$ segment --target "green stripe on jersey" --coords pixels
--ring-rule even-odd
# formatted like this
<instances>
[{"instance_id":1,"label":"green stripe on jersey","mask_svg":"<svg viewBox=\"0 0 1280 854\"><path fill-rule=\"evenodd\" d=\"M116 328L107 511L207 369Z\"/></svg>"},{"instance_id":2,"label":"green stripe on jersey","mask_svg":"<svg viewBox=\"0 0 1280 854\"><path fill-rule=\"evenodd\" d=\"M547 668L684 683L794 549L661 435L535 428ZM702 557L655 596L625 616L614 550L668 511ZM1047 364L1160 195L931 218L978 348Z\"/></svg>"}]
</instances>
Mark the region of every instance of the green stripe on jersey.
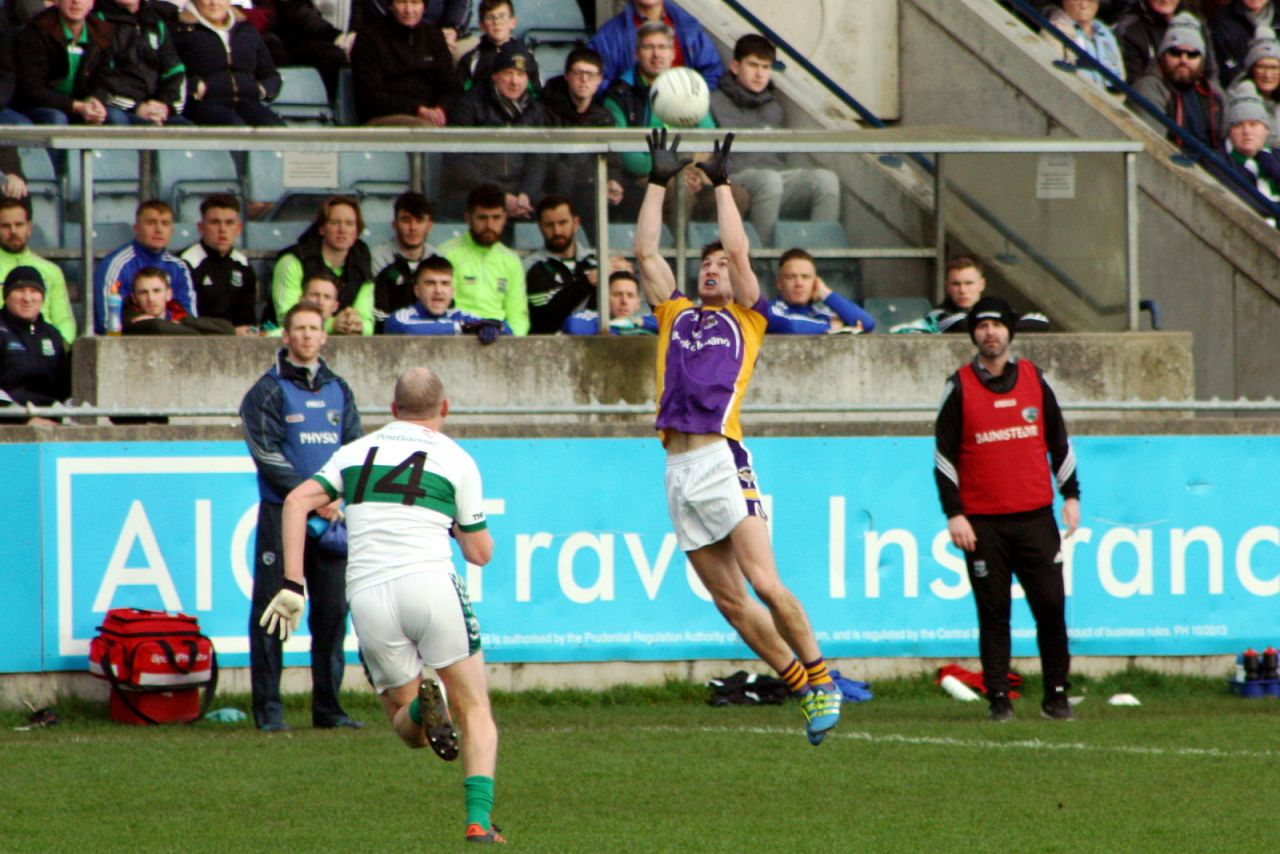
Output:
<instances>
[{"instance_id":1,"label":"green stripe on jersey","mask_svg":"<svg viewBox=\"0 0 1280 854\"><path fill-rule=\"evenodd\" d=\"M320 484L330 499L331 500L338 498L339 494L335 488L325 478L318 474L311 477L311 479Z\"/></svg>"},{"instance_id":2,"label":"green stripe on jersey","mask_svg":"<svg viewBox=\"0 0 1280 854\"><path fill-rule=\"evenodd\" d=\"M416 478L413 469L400 466L371 465L366 474L366 466L351 466L343 470L344 499L348 505L370 502L415 506L437 511L452 519L456 516L456 498L454 485L447 479L435 473L423 471Z\"/></svg>"}]
</instances>

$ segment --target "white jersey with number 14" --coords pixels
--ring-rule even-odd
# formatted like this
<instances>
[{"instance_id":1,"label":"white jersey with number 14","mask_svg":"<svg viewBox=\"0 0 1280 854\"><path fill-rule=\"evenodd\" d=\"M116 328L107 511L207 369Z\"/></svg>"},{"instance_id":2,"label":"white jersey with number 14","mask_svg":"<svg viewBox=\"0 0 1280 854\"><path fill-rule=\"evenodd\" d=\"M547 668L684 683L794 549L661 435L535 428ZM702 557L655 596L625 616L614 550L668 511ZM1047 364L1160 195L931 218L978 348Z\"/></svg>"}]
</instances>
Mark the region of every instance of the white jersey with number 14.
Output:
<instances>
[{"instance_id":1,"label":"white jersey with number 14","mask_svg":"<svg viewBox=\"0 0 1280 854\"><path fill-rule=\"evenodd\" d=\"M452 541L448 533L455 519L463 531L477 531L486 528L480 475L473 458L448 436L418 425L396 420L377 431L339 449L314 477L331 498L344 498L349 541L346 577L348 598L366 587L415 572L434 571L454 572Z\"/></svg>"}]
</instances>

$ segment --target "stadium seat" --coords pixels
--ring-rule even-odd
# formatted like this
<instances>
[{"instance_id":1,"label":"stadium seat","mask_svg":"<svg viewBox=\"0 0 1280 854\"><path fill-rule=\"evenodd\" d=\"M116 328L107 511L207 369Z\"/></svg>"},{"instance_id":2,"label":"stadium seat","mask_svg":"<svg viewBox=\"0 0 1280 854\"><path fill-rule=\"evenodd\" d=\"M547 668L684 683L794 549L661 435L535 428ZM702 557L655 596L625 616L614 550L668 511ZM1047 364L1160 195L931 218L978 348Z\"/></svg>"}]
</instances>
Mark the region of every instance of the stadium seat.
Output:
<instances>
[{"instance_id":1,"label":"stadium seat","mask_svg":"<svg viewBox=\"0 0 1280 854\"><path fill-rule=\"evenodd\" d=\"M335 122L340 126L355 126L360 125L355 104L355 95L352 71L349 67L342 67L339 71L337 94L334 116Z\"/></svg>"},{"instance_id":2,"label":"stadium seat","mask_svg":"<svg viewBox=\"0 0 1280 854\"><path fill-rule=\"evenodd\" d=\"M543 37L532 37L527 41L527 45L537 62L541 84L545 85L551 79L563 73L565 60L570 52L580 45L585 44L585 39L576 34L572 40L566 41L553 41L547 40Z\"/></svg>"},{"instance_id":3,"label":"stadium seat","mask_svg":"<svg viewBox=\"0 0 1280 854\"><path fill-rule=\"evenodd\" d=\"M306 229L307 224L299 222L276 222L250 221L245 224L243 241L245 246L256 251L265 251L274 253L294 243Z\"/></svg>"},{"instance_id":4,"label":"stadium seat","mask_svg":"<svg viewBox=\"0 0 1280 854\"><path fill-rule=\"evenodd\" d=\"M175 219L180 222L194 222L200 219L199 206L205 196L215 193L228 193L239 198L241 194L241 185L230 151L160 150L156 156L157 197L169 202L175 213Z\"/></svg>"},{"instance_id":5,"label":"stadium seat","mask_svg":"<svg viewBox=\"0 0 1280 854\"><path fill-rule=\"evenodd\" d=\"M531 3L527 2L520 5L518 15L518 36L527 41L531 31L542 30L574 30L584 32L589 38L590 34L585 29L585 23L581 9L576 0L541 0Z\"/></svg>"},{"instance_id":6,"label":"stadium seat","mask_svg":"<svg viewBox=\"0 0 1280 854\"><path fill-rule=\"evenodd\" d=\"M317 69L307 66L289 66L279 68L282 80L280 93L270 106L288 125L333 125L335 121L334 115L324 83Z\"/></svg>"},{"instance_id":7,"label":"stadium seat","mask_svg":"<svg viewBox=\"0 0 1280 854\"><path fill-rule=\"evenodd\" d=\"M876 332L888 332L893 325L918 320L934 307L928 299L914 297L870 297L865 300L865 309L877 320Z\"/></svg>"},{"instance_id":8,"label":"stadium seat","mask_svg":"<svg viewBox=\"0 0 1280 854\"><path fill-rule=\"evenodd\" d=\"M455 237L464 233L468 230L468 226L463 222L435 222L429 236L430 242L436 246L439 246Z\"/></svg>"},{"instance_id":9,"label":"stadium seat","mask_svg":"<svg viewBox=\"0 0 1280 854\"><path fill-rule=\"evenodd\" d=\"M169 245L171 250L178 253L197 242L200 238L197 226L194 222L177 222Z\"/></svg>"},{"instance_id":10,"label":"stadium seat","mask_svg":"<svg viewBox=\"0 0 1280 854\"><path fill-rule=\"evenodd\" d=\"M635 235L636 227L634 222L628 223L622 223L610 222L608 230L610 250L612 254L624 254L629 256L634 254ZM662 227L659 243L661 248L671 248L675 245L674 236L665 224Z\"/></svg>"},{"instance_id":11,"label":"stadium seat","mask_svg":"<svg viewBox=\"0 0 1280 854\"><path fill-rule=\"evenodd\" d=\"M361 238L370 248L390 241L395 236L390 217L383 219L374 220L366 212L366 228Z\"/></svg>"},{"instance_id":12,"label":"stadium seat","mask_svg":"<svg viewBox=\"0 0 1280 854\"><path fill-rule=\"evenodd\" d=\"M92 151L95 205L100 194L127 194L137 198L139 187L139 150L107 149ZM79 201L81 190L81 164L79 151L69 151L67 161L68 184L67 191L71 202ZM134 218L131 210L129 219Z\"/></svg>"},{"instance_id":13,"label":"stadium seat","mask_svg":"<svg viewBox=\"0 0 1280 854\"><path fill-rule=\"evenodd\" d=\"M394 219L394 196L386 195L373 195L360 197L361 210L367 233L376 225L380 228L384 226L389 230Z\"/></svg>"},{"instance_id":14,"label":"stadium seat","mask_svg":"<svg viewBox=\"0 0 1280 854\"><path fill-rule=\"evenodd\" d=\"M847 249L850 245L842 223L835 221L798 221L780 220L775 225L774 244L779 250L801 248L817 255L824 249ZM856 301L862 301L861 268L856 259L827 259L817 258L815 264L818 273L827 285L837 292Z\"/></svg>"},{"instance_id":15,"label":"stadium seat","mask_svg":"<svg viewBox=\"0 0 1280 854\"><path fill-rule=\"evenodd\" d=\"M27 183L33 226L40 228L49 242L41 245L48 247L55 247L61 244L62 214L64 207L61 183L56 176L47 152L43 149L23 148L19 150L22 169Z\"/></svg>"}]
</instances>

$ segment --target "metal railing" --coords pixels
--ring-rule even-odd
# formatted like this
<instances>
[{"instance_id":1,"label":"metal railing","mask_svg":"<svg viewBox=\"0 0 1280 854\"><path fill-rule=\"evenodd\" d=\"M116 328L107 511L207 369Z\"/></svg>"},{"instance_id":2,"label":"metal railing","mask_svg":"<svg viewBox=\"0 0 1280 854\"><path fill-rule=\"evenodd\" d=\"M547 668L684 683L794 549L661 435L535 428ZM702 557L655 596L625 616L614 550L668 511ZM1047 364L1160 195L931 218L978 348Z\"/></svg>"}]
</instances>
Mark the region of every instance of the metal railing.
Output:
<instances>
[{"instance_id":1,"label":"metal railing","mask_svg":"<svg viewBox=\"0 0 1280 854\"><path fill-rule=\"evenodd\" d=\"M511 152L594 155L597 161L597 251L600 258L609 256L606 194L607 155L646 152L645 132L635 129L515 130L508 129L302 128L189 128L21 126L0 128L0 143L78 153L81 165L80 222L93 223L94 150L181 150L341 152L381 152L406 154ZM1126 170L1132 171L1131 155L1142 150L1138 142L992 138L955 130L920 128L911 130L834 131L814 130L747 131L737 134L734 151L897 156L960 154L1126 154ZM935 257L943 242L947 188L938 168L933 213L938 227L933 246L907 246L896 249L838 249L813 251L814 256L834 258ZM93 318L92 260L94 256L93 228L81 227L81 284L86 318ZM719 131L685 131L682 152L710 152ZM677 274L682 273L693 250L685 245L684 212L679 208L676 241ZM607 277L600 277L601 328L607 328ZM1137 295L1135 283L1130 282L1130 313L1136 319ZM761 258L778 255L777 249L755 252ZM1129 242L1136 238L1136 228L1129 228ZM1136 247L1129 246L1130 255L1136 257Z\"/></svg>"}]
</instances>

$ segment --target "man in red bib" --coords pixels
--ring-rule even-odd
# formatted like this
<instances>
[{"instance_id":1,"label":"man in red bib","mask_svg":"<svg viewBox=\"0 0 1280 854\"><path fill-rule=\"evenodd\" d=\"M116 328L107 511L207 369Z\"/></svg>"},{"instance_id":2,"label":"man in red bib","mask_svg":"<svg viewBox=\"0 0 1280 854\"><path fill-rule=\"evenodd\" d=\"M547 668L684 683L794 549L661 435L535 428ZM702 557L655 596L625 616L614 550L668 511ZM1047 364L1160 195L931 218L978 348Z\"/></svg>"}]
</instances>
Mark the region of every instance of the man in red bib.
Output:
<instances>
[{"instance_id":1,"label":"man in red bib","mask_svg":"<svg viewBox=\"0 0 1280 854\"><path fill-rule=\"evenodd\" d=\"M952 542L963 551L978 610L981 658L991 721L1005 722L1015 717L1009 695L1011 581L1016 573L1035 619L1044 682L1043 717L1054 720L1072 720L1073 712L1067 698L1069 664L1060 533L1052 512L1054 481L1063 497L1062 518L1067 538L1079 527L1080 515L1076 462L1059 405L1045 378L1030 361L1013 357L1008 351L1018 317L1001 298L984 297L969 311L969 332L978 349L977 356L948 379L936 425L935 478Z\"/></svg>"}]
</instances>

